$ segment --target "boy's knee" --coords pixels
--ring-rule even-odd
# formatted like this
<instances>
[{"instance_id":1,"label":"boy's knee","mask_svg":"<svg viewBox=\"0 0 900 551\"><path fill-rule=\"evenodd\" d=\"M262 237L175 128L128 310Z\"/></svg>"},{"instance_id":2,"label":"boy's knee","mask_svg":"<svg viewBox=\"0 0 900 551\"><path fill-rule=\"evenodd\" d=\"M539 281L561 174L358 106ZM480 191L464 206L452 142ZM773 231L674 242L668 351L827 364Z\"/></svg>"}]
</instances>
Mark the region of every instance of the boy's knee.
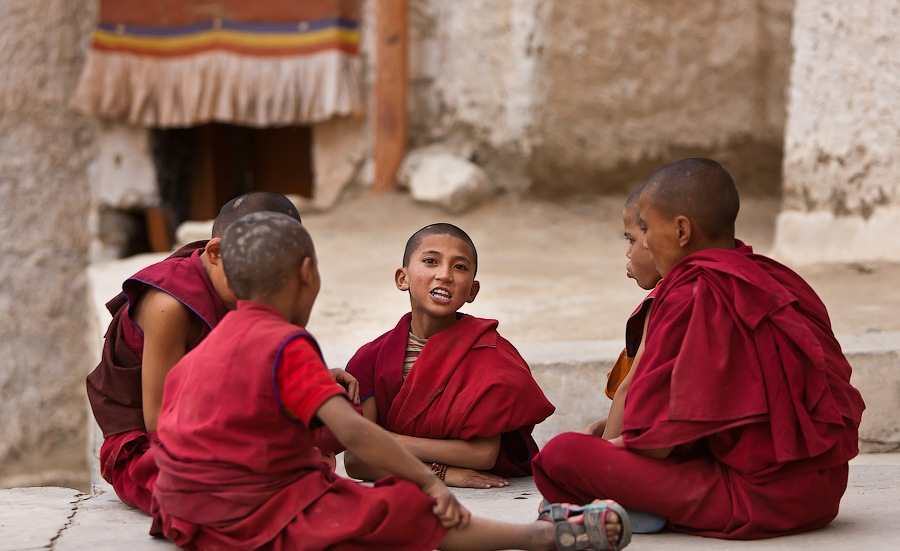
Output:
<instances>
[{"instance_id":1,"label":"boy's knee","mask_svg":"<svg viewBox=\"0 0 900 551\"><path fill-rule=\"evenodd\" d=\"M585 444L599 437L573 432L559 434L552 438L535 457L532 463L534 469L539 469L546 473L565 469L581 458L585 456L586 448Z\"/></svg>"}]
</instances>

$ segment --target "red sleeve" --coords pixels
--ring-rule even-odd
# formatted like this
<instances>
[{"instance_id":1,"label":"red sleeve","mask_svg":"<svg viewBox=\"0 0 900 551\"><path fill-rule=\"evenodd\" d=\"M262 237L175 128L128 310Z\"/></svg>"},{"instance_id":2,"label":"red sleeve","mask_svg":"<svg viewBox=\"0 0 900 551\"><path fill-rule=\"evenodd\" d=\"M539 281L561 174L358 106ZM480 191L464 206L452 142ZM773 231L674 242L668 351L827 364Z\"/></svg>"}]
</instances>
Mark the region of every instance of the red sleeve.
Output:
<instances>
[{"instance_id":1,"label":"red sleeve","mask_svg":"<svg viewBox=\"0 0 900 551\"><path fill-rule=\"evenodd\" d=\"M345 395L345 391L332 377L321 358L312 346L303 338L295 338L285 346L276 369L276 381L278 398L283 408L290 414L309 426L320 406L330 398L337 395Z\"/></svg>"},{"instance_id":2,"label":"red sleeve","mask_svg":"<svg viewBox=\"0 0 900 551\"><path fill-rule=\"evenodd\" d=\"M358 380L359 385L360 403L375 395L374 373L377 353L379 349L378 343L383 339L379 338L377 341L370 342L359 349L347 364L346 371Z\"/></svg>"}]
</instances>

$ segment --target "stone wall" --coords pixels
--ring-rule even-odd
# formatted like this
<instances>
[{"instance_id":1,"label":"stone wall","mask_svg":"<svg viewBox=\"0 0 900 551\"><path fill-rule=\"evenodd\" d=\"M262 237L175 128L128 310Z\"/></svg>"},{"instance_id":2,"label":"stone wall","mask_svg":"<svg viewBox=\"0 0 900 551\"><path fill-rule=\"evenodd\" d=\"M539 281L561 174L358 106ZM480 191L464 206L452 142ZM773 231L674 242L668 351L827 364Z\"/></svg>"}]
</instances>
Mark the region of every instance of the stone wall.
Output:
<instances>
[{"instance_id":1,"label":"stone wall","mask_svg":"<svg viewBox=\"0 0 900 551\"><path fill-rule=\"evenodd\" d=\"M85 271L89 245L88 220L90 201L88 170L94 150L95 130L89 121L69 111L66 106L81 69L82 53L93 26L96 4L93 0L3 0L0 4L0 196L0 410L0 486L57 484L87 489L85 373L95 355L85 328L91 323Z\"/></svg>"},{"instance_id":2,"label":"stone wall","mask_svg":"<svg viewBox=\"0 0 900 551\"><path fill-rule=\"evenodd\" d=\"M568 191L612 192L627 189L665 162L689 155L712 155L727 164L744 190L777 193L780 186L781 154L785 112L784 92L791 58L790 35L793 0L753 0L699 3L686 0L521 0L514 2L444 2L440 0L412 0L411 5L410 121L413 146L436 141L448 142L483 166L502 188L554 195Z\"/></svg>"},{"instance_id":3,"label":"stone wall","mask_svg":"<svg viewBox=\"0 0 900 551\"><path fill-rule=\"evenodd\" d=\"M797 0L793 38L795 57L791 73L788 121L786 127L784 173L784 209L778 220L776 247L778 254L795 262L888 260L900 262L900 241L891 237L900 223L900 133L898 129L897 101L900 96L900 39L900 4L892 0L865 0L854 2L835 0Z\"/></svg>"}]
</instances>

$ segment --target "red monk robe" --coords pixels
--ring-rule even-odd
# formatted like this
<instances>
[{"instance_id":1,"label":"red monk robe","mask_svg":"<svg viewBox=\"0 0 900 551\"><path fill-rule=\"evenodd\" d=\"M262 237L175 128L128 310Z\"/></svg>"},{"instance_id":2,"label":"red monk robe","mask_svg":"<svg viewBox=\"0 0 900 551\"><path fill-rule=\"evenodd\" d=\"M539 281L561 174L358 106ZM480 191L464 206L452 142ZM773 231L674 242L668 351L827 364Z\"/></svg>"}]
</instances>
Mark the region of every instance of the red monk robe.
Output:
<instances>
[{"instance_id":1,"label":"red monk robe","mask_svg":"<svg viewBox=\"0 0 900 551\"><path fill-rule=\"evenodd\" d=\"M604 391L608 398L613 399L616 391L630 371L643 336L644 323L658 289L658 284L646 296L630 316L626 323L625 346L611 369L607 374L607 381Z\"/></svg>"},{"instance_id":2,"label":"red monk robe","mask_svg":"<svg viewBox=\"0 0 900 551\"><path fill-rule=\"evenodd\" d=\"M315 340L300 327L290 324L274 307L251 301L239 301L237 310L228 315L203 343L181 360L167 376L154 451L161 471L154 492L154 535L163 534L178 545L190 549L248 549L396 551L433 549L444 537L446 532L430 509L435 502L411 482L391 477L370 488L336 475L323 461L309 426L317 410L327 400L344 392L327 371Z\"/></svg>"},{"instance_id":3,"label":"red monk robe","mask_svg":"<svg viewBox=\"0 0 900 551\"><path fill-rule=\"evenodd\" d=\"M848 461L858 453L857 432L864 405L859 392L849 384L851 369L833 334L824 304L799 275L739 242L736 250L712 249L690 255L674 266L661 285L651 311L645 350L628 392L624 420L624 448L590 435L564 434L550 441L534 462L536 485L550 501L584 502L596 497L611 498L625 506L661 515L678 531L721 538L754 539L794 533L824 527L837 515L840 500L847 485ZM628 449L655 449L675 447L670 457L660 460L646 458Z\"/></svg>"},{"instance_id":4,"label":"red monk robe","mask_svg":"<svg viewBox=\"0 0 900 551\"><path fill-rule=\"evenodd\" d=\"M490 472L502 477L531 476L531 461L538 449L531 434L534 426L552 414L555 408L546 398L534 379L527 364L509 342L497 333L498 321L458 314L458 322L429 338L405 381L401 377L412 314L407 313L394 329L359 349L347 365L347 371L359 380L361 400L374 395L378 411L377 423L391 432L416 437L442 439L468 439L501 435L501 445L496 464Z\"/></svg>"},{"instance_id":5,"label":"red monk robe","mask_svg":"<svg viewBox=\"0 0 900 551\"><path fill-rule=\"evenodd\" d=\"M226 313L225 305L216 292L199 258L207 241L200 241L186 245L164 260L141 270L123 283L123 291L106 305L113 317L107 331L100 363L87 378L87 393L95 417L104 435L104 442L100 451L101 476L111 484L122 501L149 513L151 488L158 472L152 455L146 453L150 446L150 438L144 425L141 385L143 335L129 316L129 307L141 298L148 287L154 287L171 295L193 311L203 322L203 330L197 342L203 339Z\"/></svg>"}]
</instances>

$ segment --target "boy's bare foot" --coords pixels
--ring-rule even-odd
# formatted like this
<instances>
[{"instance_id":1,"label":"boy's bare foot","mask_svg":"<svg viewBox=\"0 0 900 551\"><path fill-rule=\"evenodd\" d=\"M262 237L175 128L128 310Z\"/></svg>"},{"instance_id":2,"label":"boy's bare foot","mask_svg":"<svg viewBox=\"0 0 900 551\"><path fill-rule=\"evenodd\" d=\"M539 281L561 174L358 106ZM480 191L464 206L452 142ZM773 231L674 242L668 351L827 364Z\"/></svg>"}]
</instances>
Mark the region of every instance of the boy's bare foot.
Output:
<instances>
[{"instance_id":1,"label":"boy's bare foot","mask_svg":"<svg viewBox=\"0 0 900 551\"><path fill-rule=\"evenodd\" d=\"M481 489L496 488L508 486L508 481L501 477L492 474L465 468L455 467L448 467L444 479L446 485L452 487L472 488Z\"/></svg>"}]
</instances>

